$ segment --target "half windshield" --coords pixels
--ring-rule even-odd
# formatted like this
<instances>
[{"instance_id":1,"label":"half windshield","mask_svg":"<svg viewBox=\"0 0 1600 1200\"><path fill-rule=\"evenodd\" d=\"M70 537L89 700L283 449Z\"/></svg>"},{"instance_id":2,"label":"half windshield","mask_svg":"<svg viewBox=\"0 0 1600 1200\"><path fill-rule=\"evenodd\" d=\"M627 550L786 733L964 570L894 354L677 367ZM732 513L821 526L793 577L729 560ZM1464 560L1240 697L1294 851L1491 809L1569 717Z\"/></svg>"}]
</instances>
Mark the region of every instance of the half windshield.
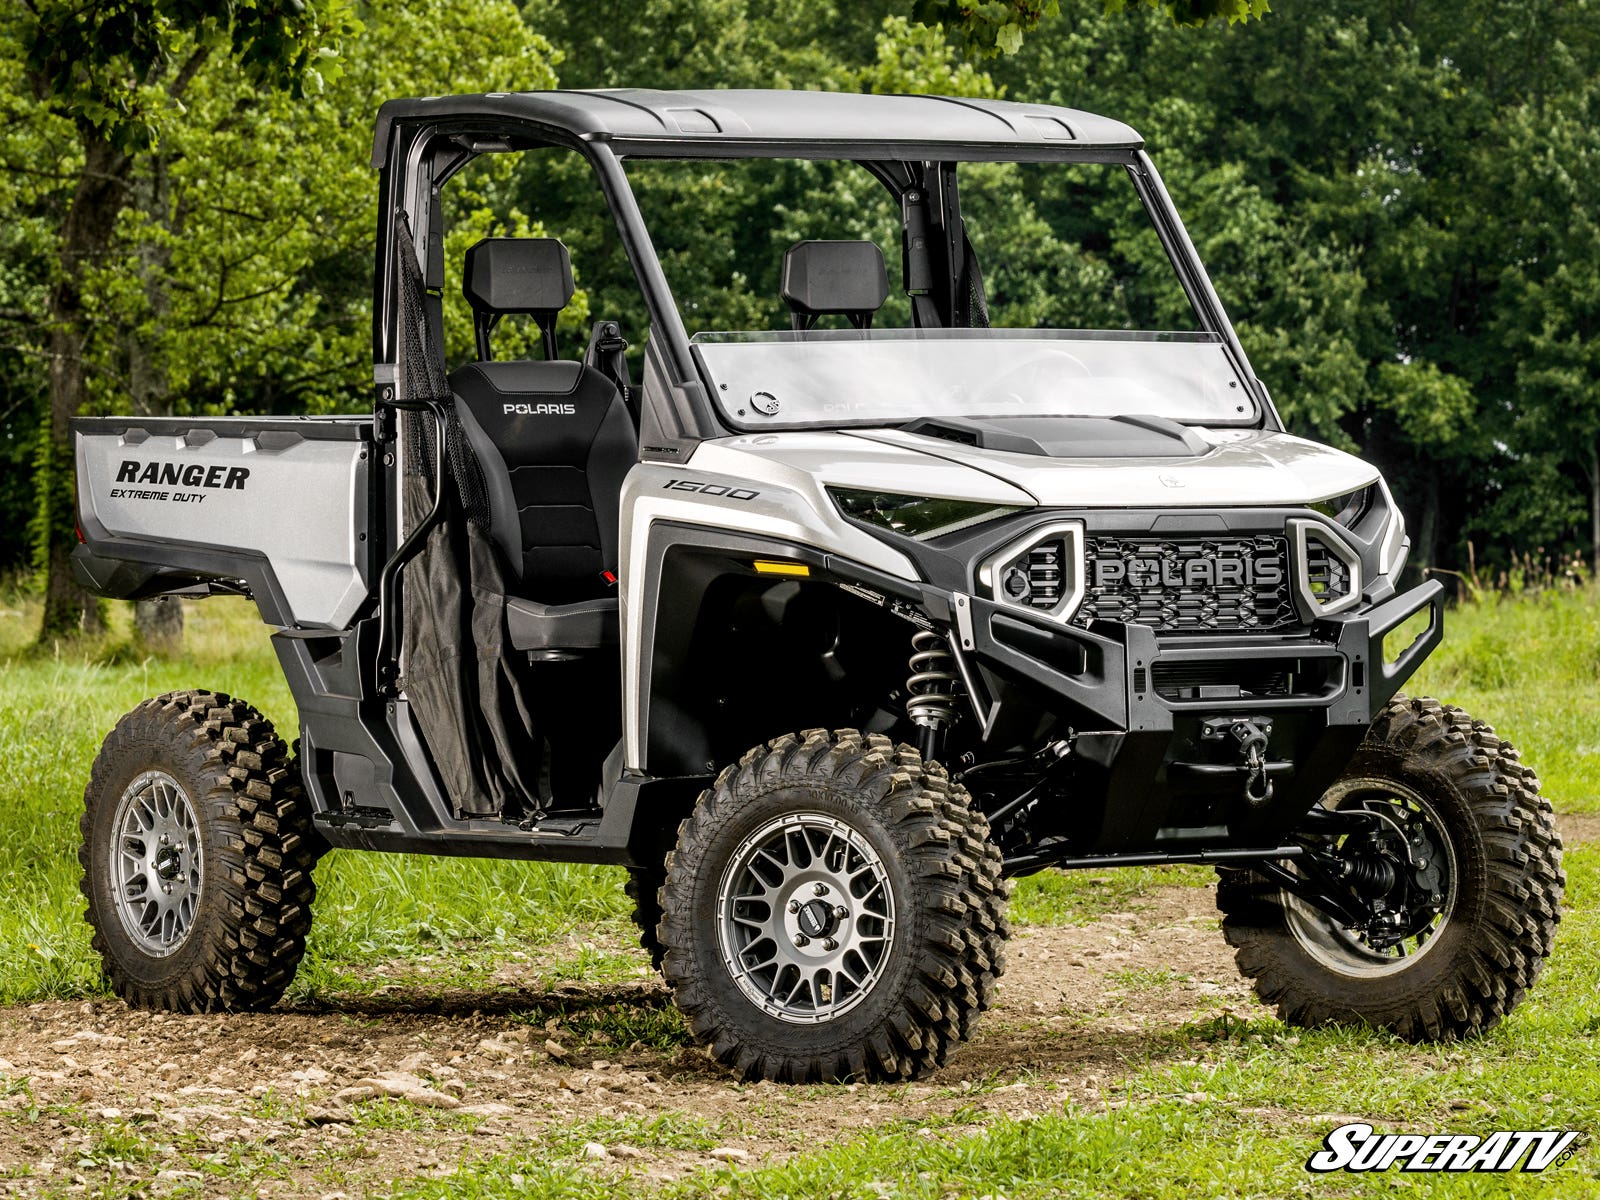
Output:
<instances>
[{"instance_id":1,"label":"half windshield","mask_svg":"<svg viewBox=\"0 0 1600 1200\"><path fill-rule=\"evenodd\" d=\"M1209 334L996 329L866 330L700 333L691 340L726 421L743 431L902 424L924 417L957 416L974 418L1152 415L1192 424L1232 423L1248 416L1252 403L1219 337Z\"/></svg>"}]
</instances>

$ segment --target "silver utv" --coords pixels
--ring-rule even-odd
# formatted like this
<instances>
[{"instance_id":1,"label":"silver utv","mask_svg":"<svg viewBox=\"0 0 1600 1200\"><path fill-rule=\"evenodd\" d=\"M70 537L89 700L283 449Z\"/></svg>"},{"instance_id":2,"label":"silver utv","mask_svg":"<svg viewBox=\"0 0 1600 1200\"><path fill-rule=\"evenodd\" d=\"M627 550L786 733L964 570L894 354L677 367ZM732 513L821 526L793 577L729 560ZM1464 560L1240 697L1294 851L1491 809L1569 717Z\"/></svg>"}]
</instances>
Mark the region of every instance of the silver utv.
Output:
<instances>
[{"instance_id":1,"label":"silver utv","mask_svg":"<svg viewBox=\"0 0 1600 1200\"><path fill-rule=\"evenodd\" d=\"M788 1080L907 1077L940 1066L993 1000L1003 970L1008 877L1049 868L1216 863L1224 931L1258 990L1289 1022L1364 1022L1419 1039L1471 1035L1500 1021L1537 977L1560 914L1560 844L1533 775L1483 721L1398 691L1443 633L1439 585L1401 589L1408 543L1395 501L1372 465L1289 434L1248 360L1137 133L1104 116L1028 103L822 93L617 91L498 94L392 101L379 112L372 160L379 179L372 413L355 417L97 418L77 422L82 581L122 598L240 592L258 603L299 709L298 748L230 693L195 688L144 701L108 737L86 792L84 885L107 974L130 1003L181 1010L271 1005L292 979L310 924L315 860L327 847L605 863L627 868L643 945L668 979L693 1034L741 1076ZM897 245L845 236L800 241L781 255L782 328L693 330L694 296L674 295L629 175L661 159L723 164L772 159L843 162L888 197ZM983 278L1003 267L962 184L994 164L1100 171L1134 197L1190 309L1188 330L997 328ZM576 285L571 253L558 238L488 238L447 262L445 188L479 158L552 148L587 163L626 254L648 330L601 312L582 351L558 336ZM446 302L458 292L473 316L470 352L446 354ZM505 318L531 318L538 332L507 355ZM627 337L645 340L636 386Z\"/></svg>"}]
</instances>

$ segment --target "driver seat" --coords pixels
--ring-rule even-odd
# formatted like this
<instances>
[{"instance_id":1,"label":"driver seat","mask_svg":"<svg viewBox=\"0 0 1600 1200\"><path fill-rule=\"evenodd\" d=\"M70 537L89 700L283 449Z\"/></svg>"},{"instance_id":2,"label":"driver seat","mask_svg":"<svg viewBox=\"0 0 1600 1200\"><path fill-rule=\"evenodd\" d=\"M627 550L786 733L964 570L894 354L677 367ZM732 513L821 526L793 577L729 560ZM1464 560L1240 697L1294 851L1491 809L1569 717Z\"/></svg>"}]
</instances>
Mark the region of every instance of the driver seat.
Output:
<instances>
[{"instance_id":1,"label":"driver seat","mask_svg":"<svg viewBox=\"0 0 1600 1200\"><path fill-rule=\"evenodd\" d=\"M618 643L618 601L615 591L620 495L625 476L637 460L637 435L621 391L607 375L581 361L557 359L555 320L574 292L568 249L552 238L489 238L476 243L466 256L462 291L473 309L479 360L460 367L449 376L458 421L480 467L487 496L490 535L508 570L507 630L511 645L536 659L559 660ZM489 338L495 325L507 314L531 314L541 329L545 359L494 361Z\"/></svg>"}]
</instances>

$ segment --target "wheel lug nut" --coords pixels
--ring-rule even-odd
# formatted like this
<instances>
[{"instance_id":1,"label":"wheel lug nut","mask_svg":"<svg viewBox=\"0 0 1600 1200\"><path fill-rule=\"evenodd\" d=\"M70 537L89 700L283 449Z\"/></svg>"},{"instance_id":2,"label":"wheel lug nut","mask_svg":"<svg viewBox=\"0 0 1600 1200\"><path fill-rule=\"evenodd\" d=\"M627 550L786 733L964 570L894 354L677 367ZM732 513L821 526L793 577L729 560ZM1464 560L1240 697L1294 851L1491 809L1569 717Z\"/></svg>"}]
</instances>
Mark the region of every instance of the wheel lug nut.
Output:
<instances>
[{"instance_id":1,"label":"wheel lug nut","mask_svg":"<svg viewBox=\"0 0 1600 1200\"><path fill-rule=\"evenodd\" d=\"M838 948L838 941L832 937L828 937L823 940L823 945L825 950L832 951Z\"/></svg>"},{"instance_id":2,"label":"wheel lug nut","mask_svg":"<svg viewBox=\"0 0 1600 1200\"><path fill-rule=\"evenodd\" d=\"M829 888L826 884L818 882L814 887L814 895L821 896L828 894Z\"/></svg>"},{"instance_id":3,"label":"wheel lug nut","mask_svg":"<svg viewBox=\"0 0 1600 1200\"><path fill-rule=\"evenodd\" d=\"M839 920L844 920L848 918L849 914L848 909L842 905L836 905L833 911L834 917Z\"/></svg>"},{"instance_id":4,"label":"wheel lug nut","mask_svg":"<svg viewBox=\"0 0 1600 1200\"><path fill-rule=\"evenodd\" d=\"M798 900L791 900L788 905L788 912L791 914L796 914L800 911L801 905Z\"/></svg>"},{"instance_id":5,"label":"wheel lug nut","mask_svg":"<svg viewBox=\"0 0 1600 1200\"><path fill-rule=\"evenodd\" d=\"M809 945L811 939L807 936L803 934L796 934L794 938L794 943L796 947L802 948Z\"/></svg>"}]
</instances>

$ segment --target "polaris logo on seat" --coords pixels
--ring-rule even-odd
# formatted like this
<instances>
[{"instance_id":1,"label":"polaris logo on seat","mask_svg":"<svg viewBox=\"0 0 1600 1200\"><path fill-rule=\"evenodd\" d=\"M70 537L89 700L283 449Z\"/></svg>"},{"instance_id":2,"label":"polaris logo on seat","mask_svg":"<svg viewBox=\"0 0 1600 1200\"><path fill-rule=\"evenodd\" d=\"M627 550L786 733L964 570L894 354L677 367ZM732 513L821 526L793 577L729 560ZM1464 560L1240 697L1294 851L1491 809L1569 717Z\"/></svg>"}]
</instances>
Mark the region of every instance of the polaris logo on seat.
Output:
<instances>
[{"instance_id":1,"label":"polaris logo on seat","mask_svg":"<svg viewBox=\"0 0 1600 1200\"><path fill-rule=\"evenodd\" d=\"M506 415L575 415L577 410L576 403L505 403L502 411Z\"/></svg>"},{"instance_id":2,"label":"polaris logo on seat","mask_svg":"<svg viewBox=\"0 0 1600 1200\"><path fill-rule=\"evenodd\" d=\"M1123 560L1103 560L1094 562L1094 585L1100 587L1114 587L1125 583L1134 587L1196 588L1226 586L1276 586L1284 581L1283 563L1279 557L1262 555L1251 558L1192 558L1182 561L1149 557L1134 557Z\"/></svg>"},{"instance_id":3,"label":"polaris logo on seat","mask_svg":"<svg viewBox=\"0 0 1600 1200\"><path fill-rule=\"evenodd\" d=\"M119 466L115 482L149 484L179 487L243 490L250 473L249 468L219 464L209 465L197 463L185 464L166 462L141 463L131 460L123 460Z\"/></svg>"}]
</instances>

